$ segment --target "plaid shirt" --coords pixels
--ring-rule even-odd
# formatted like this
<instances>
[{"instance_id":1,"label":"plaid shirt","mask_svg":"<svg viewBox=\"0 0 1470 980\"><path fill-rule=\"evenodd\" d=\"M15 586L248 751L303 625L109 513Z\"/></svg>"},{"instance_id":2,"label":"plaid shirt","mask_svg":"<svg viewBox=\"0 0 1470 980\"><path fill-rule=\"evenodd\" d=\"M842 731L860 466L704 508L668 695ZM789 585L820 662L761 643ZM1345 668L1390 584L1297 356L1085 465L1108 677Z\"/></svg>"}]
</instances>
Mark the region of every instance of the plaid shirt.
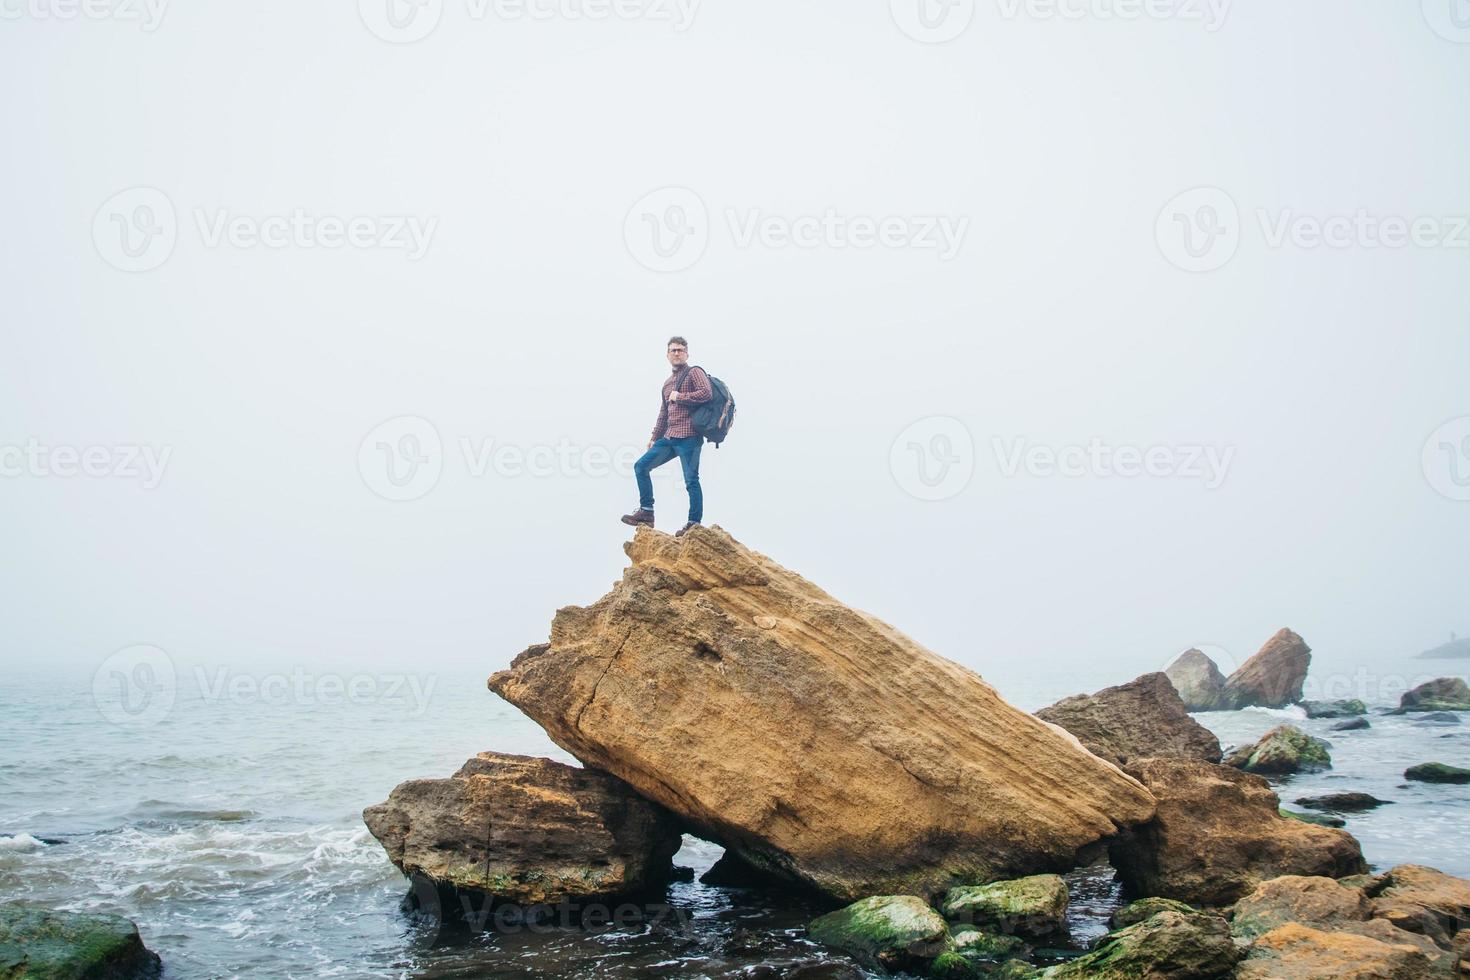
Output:
<instances>
[{"instance_id":1,"label":"plaid shirt","mask_svg":"<svg viewBox=\"0 0 1470 980\"><path fill-rule=\"evenodd\" d=\"M690 437L695 435L690 416L692 408L711 400L713 393L708 376L701 368L690 366L681 371L675 369L663 383L661 408L652 435L652 439ZM669 396L677 387L682 397L676 402L670 403Z\"/></svg>"}]
</instances>

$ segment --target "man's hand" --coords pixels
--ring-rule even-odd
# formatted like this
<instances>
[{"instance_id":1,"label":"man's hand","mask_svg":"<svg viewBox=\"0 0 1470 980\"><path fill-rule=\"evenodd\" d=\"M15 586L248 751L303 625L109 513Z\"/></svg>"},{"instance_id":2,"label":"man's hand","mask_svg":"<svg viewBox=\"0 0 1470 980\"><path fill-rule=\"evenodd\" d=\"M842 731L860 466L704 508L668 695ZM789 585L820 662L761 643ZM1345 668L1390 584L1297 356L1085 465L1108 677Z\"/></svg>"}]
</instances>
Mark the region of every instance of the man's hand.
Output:
<instances>
[{"instance_id":1,"label":"man's hand","mask_svg":"<svg viewBox=\"0 0 1470 980\"><path fill-rule=\"evenodd\" d=\"M647 445L646 447L646 451L650 449L651 449L652 446L654 442L654 440L650 440Z\"/></svg>"},{"instance_id":2,"label":"man's hand","mask_svg":"<svg viewBox=\"0 0 1470 980\"><path fill-rule=\"evenodd\" d=\"M681 393L676 390L670 393L669 398L669 402L678 402Z\"/></svg>"}]
</instances>

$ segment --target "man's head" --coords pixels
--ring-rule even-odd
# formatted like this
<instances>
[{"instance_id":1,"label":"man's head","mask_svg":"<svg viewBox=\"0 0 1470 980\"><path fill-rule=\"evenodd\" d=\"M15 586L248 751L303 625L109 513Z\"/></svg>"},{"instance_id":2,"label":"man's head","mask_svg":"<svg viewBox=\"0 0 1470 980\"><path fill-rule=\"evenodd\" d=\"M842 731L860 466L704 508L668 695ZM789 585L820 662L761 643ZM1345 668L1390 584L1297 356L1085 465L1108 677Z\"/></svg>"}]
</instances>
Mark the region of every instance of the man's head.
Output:
<instances>
[{"instance_id":1,"label":"man's head","mask_svg":"<svg viewBox=\"0 0 1470 980\"><path fill-rule=\"evenodd\" d=\"M682 336L675 336L670 338L667 344L667 356L670 363L676 369L686 365L688 361L688 344Z\"/></svg>"}]
</instances>

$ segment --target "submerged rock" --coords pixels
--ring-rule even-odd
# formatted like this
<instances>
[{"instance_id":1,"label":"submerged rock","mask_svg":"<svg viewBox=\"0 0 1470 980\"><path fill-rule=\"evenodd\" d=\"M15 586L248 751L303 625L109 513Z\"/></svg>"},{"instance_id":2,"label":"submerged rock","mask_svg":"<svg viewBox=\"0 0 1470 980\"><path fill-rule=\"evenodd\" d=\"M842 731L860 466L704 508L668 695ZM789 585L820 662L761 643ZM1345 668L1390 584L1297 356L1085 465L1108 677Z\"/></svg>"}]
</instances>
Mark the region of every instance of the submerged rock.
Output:
<instances>
[{"instance_id":1,"label":"submerged rock","mask_svg":"<svg viewBox=\"0 0 1470 980\"><path fill-rule=\"evenodd\" d=\"M1071 962L1046 970L1041 976L1052 980L1214 980L1228 976L1242 954L1233 941L1227 921L1216 915L1163 910L1140 922L1109 934L1090 952Z\"/></svg>"},{"instance_id":2,"label":"submerged rock","mask_svg":"<svg viewBox=\"0 0 1470 980\"><path fill-rule=\"evenodd\" d=\"M1406 779L1426 782L1459 784L1470 783L1470 769L1464 769L1437 762L1429 762L1412 766L1403 773Z\"/></svg>"},{"instance_id":3,"label":"submerged rock","mask_svg":"<svg viewBox=\"0 0 1470 980\"><path fill-rule=\"evenodd\" d=\"M1037 717L1066 729L1074 735L1095 755L1122 766L1134 758L1155 757L1191 758L1218 763L1222 755L1219 742L1215 735L1190 717L1185 705L1165 673L1156 672L1144 675L1126 684L1107 688L1090 695L1076 695L1036 712Z\"/></svg>"},{"instance_id":4,"label":"submerged rock","mask_svg":"<svg viewBox=\"0 0 1470 980\"><path fill-rule=\"evenodd\" d=\"M540 723L554 741L587 765L613 773L755 866L846 901L876 894L937 894L957 884L1069 869L1088 846L1149 818L1155 801L1141 785L1064 735L1007 703L976 674L925 649L894 628L843 603L716 527L696 527L679 539L641 526L626 549L633 562L613 591L588 607L565 606L554 616L549 643L532 646L489 680L490 688Z\"/></svg>"},{"instance_id":5,"label":"submerged rock","mask_svg":"<svg viewBox=\"0 0 1470 980\"><path fill-rule=\"evenodd\" d=\"M1064 879L1056 875L1038 875L1015 880L995 882L979 886L963 886L949 889L939 909L947 920L977 926L984 929L1043 942L1064 936L1066 932L1066 910L1070 898Z\"/></svg>"},{"instance_id":6,"label":"submerged rock","mask_svg":"<svg viewBox=\"0 0 1470 980\"><path fill-rule=\"evenodd\" d=\"M106 914L66 912L18 902L0 904L0 977L42 980L146 980L160 976L161 959L145 947L135 924L124 917Z\"/></svg>"},{"instance_id":7,"label":"submerged rock","mask_svg":"<svg viewBox=\"0 0 1470 980\"><path fill-rule=\"evenodd\" d=\"M1283 628L1270 638L1262 648L1226 679L1222 697L1225 708L1238 709L1252 706L1282 708L1301 700L1303 686L1310 664L1310 649L1300 636L1289 629Z\"/></svg>"},{"instance_id":8,"label":"submerged rock","mask_svg":"<svg viewBox=\"0 0 1470 980\"><path fill-rule=\"evenodd\" d=\"M1303 701L1299 704L1305 711L1308 719L1327 719L1360 716L1367 713L1367 708L1363 701L1356 699L1342 699L1330 701Z\"/></svg>"},{"instance_id":9,"label":"submerged rock","mask_svg":"<svg viewBox=\"0 0 1470 980\"><path fill-rule=\"evenodd\" d=\"M1435 711L1421 715L1415 720L1415 724L1422 725L1428 724L1447 725L1458 725L1461 721L1459 715L1450 712L1440 711Z\"/></svg>"},{"instance_id":10,"label":"submerged rock","mask_svg":"<svg viewBox=\"0 0 1470 980\"><path fill-rule=\"evenodd\" d=\"M1366 793L1347 791L1299 798L1294 801L1299 805L1311 809L1341 812L1360 812L1393 802L1378 799Z\"/></svg>"},{"instance_id":11,"label":"submerged rock","mask_svg":"<svg viewBox=\"0 0 1470 980\"><path fill-rule=\"evenodd\" d=\"M1321 826L1338 828L1346 826L1346 821L1340 817L1322 814L1300 812L1281 807L1279 812L1283 817Z\"/></svg>"},{"instance_id":12,"label":"submerged rock","mask_svg":"<svg viewBox=\"0 0 1470 980\"><path fill-rule=\"evenodd\" d=\"M1400 710L1412 712L1429 711L1470 711L1470 688L1464 679L1457 677L1449 677L1436 679L1420 685L1401 696Z\"/></svg>"},{"instance_id":13,"label":"submerged rock","mask_svg":"<svg viewBox=\"0 0 1470 980\"><path fill-rule=\"evenodd\" d=\"M1351 731L1367 729L1371 727L1370 722L1365 718L1358 717L1337 723L1331 727L1330 731Z\"/></svg>"},{"instance_id":14,"label":"submerged rock","mask_svg":"<svg viewBox=\"0 0 1470 980\"><path fill-rule=\"evenodd\" d=\"M1222 710L1227 707L1224 700L1225 678L1216 665L1207 655L1197 649L1192 648L1182 653L1164 672L1189 711L1205 711Z\"/></svg>"},{"instance_id":15,"label":"submerged rock","mask_svg":"<svg viewBox=\"0 0 1470 980\"><path fill-rule=\"evenodd\" d=\"M1238 749L1225 760L1225 764L1251 772L1267 775L1282 775L1300 772L1309 772L1331 768L1331 759L1326 742L1308 735L1295 726L1284 724L1272 729L1253 745Z\"/></svg>"},{"instance_id":16,"label":"submerged rock","mask_svg":"<svg viewBox=\"0 0 1470 980\"><path fill-rule=\"evenodd\" d=\"M1181 760L1152 759L1129 768L1160 800L1155 818L1122 836L1108 848L1113 865L1132 894L1172 898L1197 905L1226 905L1235 902L1262 881L1288 874L1342 876L1367 871L1357 841L1344 831L1311 825L1279 816L1279 799L1263 778L1228 767Z\"/></svg>"},{"instance_id":17,"label":"submerged rock","mask_svg":"<svg viewBox=\"0 0 1470 980\"><path fill-rule=\"evenodd\" d=\"M450 778L409 780L395 788L386 802L364 809L363 819L395 865L406 874L425 877L438 885L526 905L630 894L667 880L672 870L671 858L681 844L681 825L668 811L639 797L626 784L600 771L574 768L548 759L484 752L469 761Z\"/></svg>"},{"instance_id":18,"label":"submerged rock","mask_svg":"<svg viewBox=\"0 0 1470 980\"><path fill-rule=\"evenodd\" d=\"M892 970L924 968L939 955L953 949L946 921L922 899L915 896L871 896L813 920L807 929L811 940L847 953L866 965Z\"/></svg>"}]
</instances>

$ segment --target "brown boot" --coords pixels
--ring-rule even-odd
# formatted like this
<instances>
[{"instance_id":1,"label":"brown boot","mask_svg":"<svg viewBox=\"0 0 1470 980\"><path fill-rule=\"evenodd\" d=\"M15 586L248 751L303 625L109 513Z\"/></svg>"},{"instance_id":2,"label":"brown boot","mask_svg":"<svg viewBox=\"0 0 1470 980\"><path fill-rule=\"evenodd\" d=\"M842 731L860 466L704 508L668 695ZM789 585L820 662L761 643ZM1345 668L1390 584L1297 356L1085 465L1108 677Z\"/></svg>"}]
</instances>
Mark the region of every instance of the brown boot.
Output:
<instances>
[{"instance_id":1,"label":"brown boot","mask_svg":"<svg viewBox=\"0 0 1470 980\"><path fill-rule=\"evenodd\" d=\"M644 525L654 527L654 511L639 508L631 514L623 515L620 520L625 524L633 526Z\"/></svg>"},{"instance_id":2,"label":"brown boot","mask_svg":"<svg viewBox=\"0 0 1470 980\"><path fill-rule=\"evenodd\" d=\"M686 523L684 527L675 533L675 537L683 537L690 529L701 526L698 522L691 522Z\"/></svg>"}]
</instances>

